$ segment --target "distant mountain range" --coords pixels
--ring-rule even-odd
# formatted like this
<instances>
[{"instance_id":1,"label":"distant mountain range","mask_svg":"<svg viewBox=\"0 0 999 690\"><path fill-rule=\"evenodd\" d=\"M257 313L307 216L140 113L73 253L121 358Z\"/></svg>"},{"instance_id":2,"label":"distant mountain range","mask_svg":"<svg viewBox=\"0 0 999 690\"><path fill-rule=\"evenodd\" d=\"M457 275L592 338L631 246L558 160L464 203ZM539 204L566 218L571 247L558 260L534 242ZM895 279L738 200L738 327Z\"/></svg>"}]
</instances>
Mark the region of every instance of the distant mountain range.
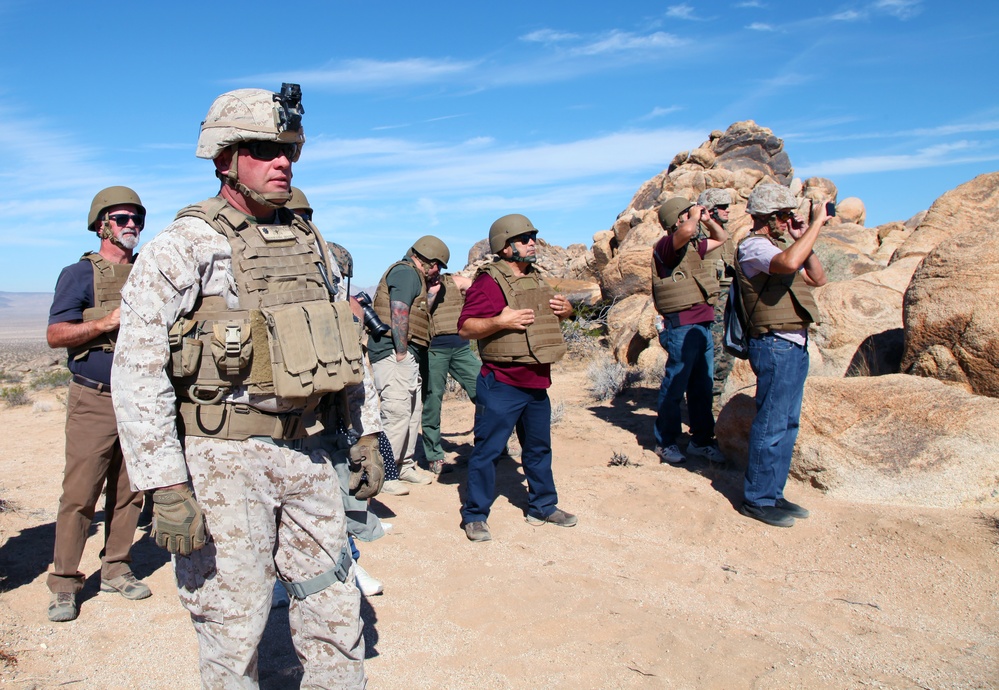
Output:
<instances>
[{"instance_id":1,"label":"distant mountain range","mask_svg":"<svg viewBox=\"0 0 999 690\"><path fill-rule=\"evenodd\" d=\"M0 340L37 340L44 341L47 326L48 314L53 298L53 293L34 293L0 292Z\"/></svg>"}]
</instances>

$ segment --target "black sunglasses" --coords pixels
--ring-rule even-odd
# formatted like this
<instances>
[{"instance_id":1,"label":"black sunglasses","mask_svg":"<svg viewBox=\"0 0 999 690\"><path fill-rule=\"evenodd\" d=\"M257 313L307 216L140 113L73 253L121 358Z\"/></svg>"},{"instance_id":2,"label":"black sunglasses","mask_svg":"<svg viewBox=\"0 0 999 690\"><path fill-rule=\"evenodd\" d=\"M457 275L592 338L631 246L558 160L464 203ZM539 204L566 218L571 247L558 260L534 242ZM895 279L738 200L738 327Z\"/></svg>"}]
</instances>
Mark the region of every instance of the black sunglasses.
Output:
<instances>
[{"instance_id":1,"label":"black sunglasses","mask_svg":"<svg viewBox=\"0 0 999 690\"><path fill-rule=\"evenodd\" d=\"M301 218L306 221L311 221L313 217L313 212L309 210L302 210L300 211L296 211L297 215Z\"/></svg>"},{"instance_id":2,"label":"black sunglasses","mask_svg":"<svg viewBox=\"0 0 999 690\"><path fill-rule=\"evenodd\" d=\"M136 228L141 230L144 226L144 216L142 215L123 213L117 214L109 214L108 219L114 222L119 227L125 228L130 220L131 220Z\"/></svg>"},{"instance_id":3,"label":"black sunglasses","mask_svg":"<svg viewBox=\"0 0 999 690\"><path fill-rule=\"evenodd\" d=\"M790 210L780 210L774 213L776 217L781 220L786 220L792 218L794 215L794 211Z\"/></svg>"},{"instance_id":4,"label":"black sunglasses","mask_svg":"<svg viewBox=\"0 0 999 690\"><path fill-rule=\"evenodd\" d=\"M727 204L719 204L714 207L714 210L727 210L729 209L729 205Z\"/></svg>"},{"instance_id":5,"label":"black sunglasses","mask_svg":"<svg viewBox=\"0 0 999 690\"><path fill-rule=\"evenodd\" d=\"M517 242L522 244L526 244L532 240L536 240L538 232L528 232L512 237L510 241Z\"/></svg>"},{"instance_id":6,"label":"black sunglasses","mask_svg":"<svg viewBox=\"0 0 999 690\"><path fill-rule=\"evenodd\" d=\"M251 141L241 143L239 148L247 150L254 159L265 161L270 161L282 156L286 157L290 161L296 160L300 151L300 145L296 143L286 143L271 141Z\"/></svg>"}]
</instances>

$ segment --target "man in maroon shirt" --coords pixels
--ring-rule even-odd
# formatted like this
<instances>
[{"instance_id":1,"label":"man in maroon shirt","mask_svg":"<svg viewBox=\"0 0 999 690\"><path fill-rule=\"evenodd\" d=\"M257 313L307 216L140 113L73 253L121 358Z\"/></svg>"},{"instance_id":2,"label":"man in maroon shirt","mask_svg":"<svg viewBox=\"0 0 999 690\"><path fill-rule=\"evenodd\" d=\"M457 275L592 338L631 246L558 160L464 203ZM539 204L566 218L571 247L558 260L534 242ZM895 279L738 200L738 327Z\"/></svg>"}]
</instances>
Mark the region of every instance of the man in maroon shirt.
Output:
<instances>
[{"instance_id":1,"label":"man in maroon shirt","mask_svg":"<svg viewBox=\"0 0 999 690\"><path fill-rule=\"evenodd\" d=\"M710 462L724 463L724 457L715 443L712 398L714 354L711 327L714 320L714 305L720 290L713 262L703 261L704 255L722 245L728 236L724 228L701 207L677 196L663 204L658 211L660 223L667 234L657 242L653 250L652 289L656 308L663 318L663 328L658 339L669 355L658 397L658 412L654 430L656 453L664 463L681 464L687 460L677 443L681 430L680 406L686 394L689 415L691 439L686 454L702 457ZM697 239L699 223L703 223L710 235L705 239Z\"/></svg>"},{"instance_id":2,"label":"man in maroon shirt","mask_svg":"<svg viewBox=\"0 0 999 690\"><path fill-rule=\"evenodd\" d=\"M557 508L557 494L552 471L550 404L547 390L551 385L551 365L566 353L559 322L573 313L567 297L554 293L535 271L537 230L525 216L512 213L497 220L490 228L490 249L498 258L480 269L467 294L458 324L461 337L477 340L483 365L476 382L477 397L474 430L474 449L470 457L465 501L462 508L463 526L469 541L491 540L487 520L495 494L495 467L516 424L521 423L524 431L521 457L529 493L527 522L538 527L547 523L569 528L577 524L577 517Z\"/></svg>"}]
</instances>

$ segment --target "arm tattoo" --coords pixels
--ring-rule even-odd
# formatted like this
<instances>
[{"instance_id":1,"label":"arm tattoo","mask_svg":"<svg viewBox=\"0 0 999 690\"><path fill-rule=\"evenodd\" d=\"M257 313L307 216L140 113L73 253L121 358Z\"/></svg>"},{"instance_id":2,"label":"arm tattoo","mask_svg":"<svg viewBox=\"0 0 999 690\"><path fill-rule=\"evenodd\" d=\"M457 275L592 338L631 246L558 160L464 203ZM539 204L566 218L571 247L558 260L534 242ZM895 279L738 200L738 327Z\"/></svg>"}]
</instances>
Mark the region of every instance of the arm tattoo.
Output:
<instances>
[{"instance_id":1,"label":"arm tattoo","mask_svg":"<svg viewBox=\"0 0 999 690\"><path fill-rule=\"evenodd\" d=\"M390 301L391 319L391 328L394 345L396 353L405 353L408 347L409 331L410 306L402 302L396 301Z\"/></svg>"}]
</instances>

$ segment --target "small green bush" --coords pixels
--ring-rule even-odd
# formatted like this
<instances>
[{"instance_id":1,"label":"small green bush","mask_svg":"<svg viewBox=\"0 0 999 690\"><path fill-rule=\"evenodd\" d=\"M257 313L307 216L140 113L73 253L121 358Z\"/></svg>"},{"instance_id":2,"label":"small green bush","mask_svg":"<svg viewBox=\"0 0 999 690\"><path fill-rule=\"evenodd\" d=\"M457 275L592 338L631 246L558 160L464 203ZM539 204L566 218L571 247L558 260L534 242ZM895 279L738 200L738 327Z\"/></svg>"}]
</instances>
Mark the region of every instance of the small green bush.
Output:
<instances>
[{"instance_id":1,"label":"small green bush","mask_svg":"<svg viewBox=\"0 0 999 690\"><path fill-rule=\"evenodd\" d=\"M0 388L0 398L12 407L25 405L30 403L31 399L23 385L16 385L15 386Z\"/></svg>"},{"instance_id":2,"label":"small green bush","mask_svg":"<svg viewBox=\"0 0 999 690\"><path fill-rule=\"evenodd\" d=\"M31 388L36 389L60 388L68 385L73 375L68 369L62 368L51 370L41 375L32 381Z\"/></svg>"}]
</instances>

